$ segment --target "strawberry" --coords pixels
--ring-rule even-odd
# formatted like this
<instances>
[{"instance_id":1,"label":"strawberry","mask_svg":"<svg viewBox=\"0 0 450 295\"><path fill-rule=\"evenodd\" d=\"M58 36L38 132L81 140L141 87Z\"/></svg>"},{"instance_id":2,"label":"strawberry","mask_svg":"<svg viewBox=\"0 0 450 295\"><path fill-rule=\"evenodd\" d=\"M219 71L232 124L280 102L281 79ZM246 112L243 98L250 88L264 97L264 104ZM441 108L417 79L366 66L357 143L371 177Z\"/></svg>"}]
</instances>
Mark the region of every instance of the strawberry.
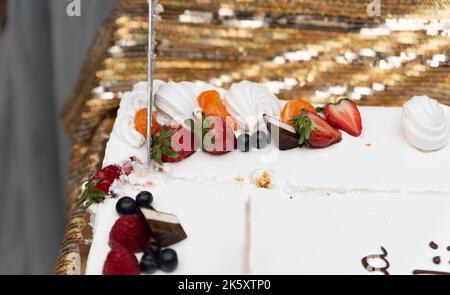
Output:
<instances>
[{"instance_id":1,"label":"strawberry","mask_svg":"<svg viewBox=\"0 0 450 295\"><path fill-rule=\"evenodd\" d=\"M119 178L123 171L122 171L121 167L120 167L116 165L110 165L105 167L96 173L91 179L92 180L97 180L95 187L96 188L102 191L106 194L108 194L111 186L113 182Z\"/></svg>"},{"instance_id":2,"label":"strawberry","mask_svg":"<svg viewBox=\"0 0 450 295\"><path fill-rule=\"evenodd\" d=\"M105 167L99 171L93 176L89 179L81 196L77 203L79 207L83 208L87 208L91 205L95 203L101 203L105 199L106 195L111 193L110 190L111 185L124 173L127 175L131 174L133 168L131 164L132 158L129 159L129 164L125 164L124 169L117 165L110 165Z\"/></svg>"},{"instance_id":3,"label":"strawberry","mask_svg":"<svg viewBox=\"0 0 450 295\"><path fill-rule=\"evenodd\" d=\"M122 169L117 165L110 165L105 167L96 173L92 178L92 179L96 179L107 180L112 183L115 180L119 178L122 172Z\"/></svg>"},{"instance_id":4,"label":"strawberry","mask_svg":"<svg viewBox=\"0 0 450 295\"><path fill-rule=\"evenodd\" d=\"M232 128L224 121L220 117L216 116L208 116L206 119L204 114L202 114L202 126L201 137L202 147L203 151L214 155L218 155L227 153L233 150L237 147L237 141L234 133Z\"/></svg>"},{"instance_id":5,"label":"strawberry","mask_svg":"<svg viewBox=\"0 0 450 295\"><path fill-rule=\"evenodd\" d=\"M110 192L110 188L113 182L111 180L107 179L101 179L103 180L99 180L97 184L96 183L95 188L100 190L107 194Z\"/></svg>"},{"instance_id":6,"label":"strawberry","mask_svg":"<svg viewBox=\"0 0 450 295\"><path fill-rule=\"evenodd\" d=\"M300 115L294 118L294 125L296 132L299 137L299 142L300 146L306 145L315 148L323 148L339 142L341 141L342 137L340 132L331 126L323 119L317 114L309 111L303 111Z\"/></svg>"},{"instance_id":7,"label":"strawberry","mask_svg":"<svg viewBox=\"0 0 450 295\"><path fill-rule=\"evenodd\" d=\"M336 128L344 131L353 136L360 136L362 131L362 127L361 116L359 111L355 103L348 99L342 99L339 103L326 105L324 112L327 122L332 126Z\"/></svg>"},{"instance_id":8,"label":"strawberry","mask_svg":"<svg viewBox=\"0 0 450 295\"><path fill-rule=\"evenodd\" d=\"M104 200L111 184L107 181L101 184L101 179L90 179L86 184L83 192L81 196L77 202L77 207L86 209L89 208L92 204L97 203L102 203Z\"/></svg>"},{"instance_id":9,"label":"strawberry","mask_svg":"<svg viewBox=\"0 0 450 295\"><path fill-rule=\"evenodd\" d=\"M154 160L160 164L166 162L178 162L190 156L195 152L196 144L195 138L193 133L185 128L181 126L162 126L158 135L153 136L152 143L152 153Z\"/></svg>"}]
</instances>

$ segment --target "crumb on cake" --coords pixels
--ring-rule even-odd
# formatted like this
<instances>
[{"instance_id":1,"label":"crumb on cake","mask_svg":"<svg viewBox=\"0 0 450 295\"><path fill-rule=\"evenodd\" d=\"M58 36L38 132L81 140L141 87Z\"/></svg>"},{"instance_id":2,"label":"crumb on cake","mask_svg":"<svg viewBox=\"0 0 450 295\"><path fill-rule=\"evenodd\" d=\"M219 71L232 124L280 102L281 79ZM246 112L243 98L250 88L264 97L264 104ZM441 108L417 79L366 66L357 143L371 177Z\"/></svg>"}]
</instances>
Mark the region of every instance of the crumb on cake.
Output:
<instances>
[{"instance_id":1,"label":"crumb on cake","mask_svg":"<svg viewBox=\"0 0 450 295\"><path fill-rule=\"evenodd\" d=\"M257 176L255 176L254 181L255 185L259 188L266 188L266 189L270 188L271 184L271 176L269 172L268 171L264 171L261 175Z\"/></svg>"},{"instance_id":2,"label":"crumb on cake","mask_svg":"<svg viewBox=\"0 0 450 295\"><path fill-rule=\"evenodd\" d=\"M242 176L236 176L233 180L238 183L241 184L242 184L246 181L245 180Z\"/></svg>"}]
</instances>

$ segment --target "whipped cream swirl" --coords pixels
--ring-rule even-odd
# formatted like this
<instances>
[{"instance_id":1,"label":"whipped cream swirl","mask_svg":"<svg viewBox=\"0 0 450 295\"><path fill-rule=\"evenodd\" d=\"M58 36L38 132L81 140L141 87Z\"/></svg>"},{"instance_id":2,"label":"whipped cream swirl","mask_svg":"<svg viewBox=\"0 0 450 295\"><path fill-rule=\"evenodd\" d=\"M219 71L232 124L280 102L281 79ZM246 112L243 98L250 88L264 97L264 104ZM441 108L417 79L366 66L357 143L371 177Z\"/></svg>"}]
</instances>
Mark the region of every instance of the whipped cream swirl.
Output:
<instances>
[{"instance_id":1,"label":"whipped cream swirl","mask_svg":"<svg viewBox=\"0 0 450 295\"><path fill-rule=\"evenodd\" d=\"M117 116L115 125L117 129L118 137L133 147L137 148L141 146L145 143L145 137L135 129L134 121L135 115L139 110L147 107L147 82L139 82L133 86L133 91L124 93L121 98L120 107ZM153 92L155 93L165 82L158 80L154 80Z\"/></svg>"},{"instance_id":2,"label":"whipped cream swirl","mask_svg":"<svg viewBox=\"0 0 450 295\"><path fill-rule=\"evenodd\" d=\"M193 117L193 113L199 108L197 97L203 92L209 90L216 90L223 96L225 92L224 89L215 87L209 84L199 84L184 81L179 83L173 82L169 82L164 85L156 92L155 101L155 106L158 111L157 122L162 125L170 124L172 120L180 124L184 124L184 121Z\"/></svg>"},{"instance_id":3,"label":"whipped cream swirl","mask_svg":"<svg viewBox=\"0 0 450 295\"><path fill-rule=\"evenodd\" d=\"M266 128L264 123L263 116L268 115L274 117L279 118L280 114L280 106L277 97L266 87L260 84L247 81L243 81L238 83L234 83L226 94L224 99L226 108L229 113L236 121L241 129L245 131L252 132L256 131L257 129Z\"/></svg>"},{"instance_id":4,"label":"whipped cream swirl","mask_svg":"<svg viewBox=\"0 0 450 295\"><path fill-rule=\"evenodd\" d=\"M447 111L447 107L438 103L437 101L426 96L415 96L404 104L401 122L402 127L405 135L410 144L416 148L423 151L434 151L442 148L447 144L449 137L449 117Z\"/></svg>"}]
</instances>

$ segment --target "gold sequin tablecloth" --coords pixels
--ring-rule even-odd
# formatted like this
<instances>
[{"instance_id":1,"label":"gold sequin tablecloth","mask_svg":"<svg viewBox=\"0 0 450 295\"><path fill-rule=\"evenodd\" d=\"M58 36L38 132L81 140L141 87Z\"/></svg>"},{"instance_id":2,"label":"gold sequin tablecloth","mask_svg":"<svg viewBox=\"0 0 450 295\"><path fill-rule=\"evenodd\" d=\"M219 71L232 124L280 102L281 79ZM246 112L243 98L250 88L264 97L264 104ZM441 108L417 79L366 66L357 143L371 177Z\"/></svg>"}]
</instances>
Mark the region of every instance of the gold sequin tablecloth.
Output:
<instances>
[{"instance_id":1,"label":"gold sequin tablecloth","mask_svg":"<svg viewBox=\"0 0 450 295\"><path fill-rule=\"evenodd\" d=\"M226 88L233 82L245 79L262 82L282 99L303 98L319 103L331 101L342 95L349 96L362 105L400 105L412 96L426 94L450 106L450 0L434 0L373 1L381 4L378 17L367 11L369 0L279 0L275 1L261 0L162 0L164 11L156 27L157 49L156 78L164 80L202 80ZM122 93L130 89L136 81L146 80L147 61L146 52L148 22L146 0L121 0L110 17L100 30L86 57L78 82L62 113L62 122L73 140L68 183L68 223L55 274L83 274L92 237L88 214L74 206L81 193L81 184L100 168L105 149Z\"/></svg>"}]
</instances>

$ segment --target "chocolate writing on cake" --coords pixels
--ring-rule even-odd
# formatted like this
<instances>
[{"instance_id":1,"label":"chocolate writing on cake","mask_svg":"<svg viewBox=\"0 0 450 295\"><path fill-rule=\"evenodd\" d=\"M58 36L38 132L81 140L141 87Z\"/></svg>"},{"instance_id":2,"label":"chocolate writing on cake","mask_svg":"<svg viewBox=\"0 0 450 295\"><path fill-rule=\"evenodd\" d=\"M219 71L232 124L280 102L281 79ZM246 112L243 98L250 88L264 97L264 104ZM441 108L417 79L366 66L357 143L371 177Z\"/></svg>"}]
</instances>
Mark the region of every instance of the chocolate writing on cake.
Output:
<instances>
[{"instance_id":1,"label":"chocolate writing on cake","mask_svg":"<svg viewBox=\"0 0 450 295\"><path fill-rule=\"evenodd\" d=\"M429 274L430 275L450 275L450 272L437 271L433 270L419 269L414 269L412 273L415 275ZM441 256L437 255L432 258L432 262L436 265L440 265L442 261ZM427 245L434 251L440 250L439 249L439 245L432 241ZM450 246L447 246L447 251L450 251ZM450 260L449 263L450 265Z\"/></svg>"},{"instance_id":2,"label":"chocolate writing on cake","mask_svg":"<svg viewBox=\"0 0 450 295\"><path fill-rule=\"evenodd\" d=\"M385 248L381 245L381 250L382 254L372 254L365 257L361 260L363 267L369 272L380 272L385 275L389 275L388 268L389 270L390 264L386 257L387 257L388 253ZM370 264L373 261L377 259L379 259L383 261L385 265L382 267L377 267Z\"/></svg>"}]
</instances>

